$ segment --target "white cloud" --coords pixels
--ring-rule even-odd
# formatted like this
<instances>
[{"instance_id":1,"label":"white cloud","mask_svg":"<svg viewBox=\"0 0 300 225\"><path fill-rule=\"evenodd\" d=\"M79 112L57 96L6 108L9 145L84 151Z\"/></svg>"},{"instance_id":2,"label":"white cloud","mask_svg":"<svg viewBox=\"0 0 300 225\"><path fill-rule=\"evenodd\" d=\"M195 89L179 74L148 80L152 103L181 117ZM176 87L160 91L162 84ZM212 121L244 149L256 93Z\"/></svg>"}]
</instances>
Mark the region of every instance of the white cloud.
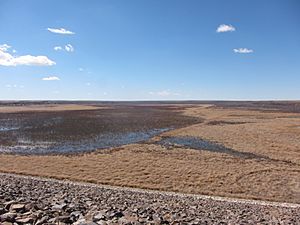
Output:
<instances>
[{"instance_id":1,"label":"white cloud","mask_svg":"<svg viewBox=\"0 0 300 225\"><path fill-rule=\"evenodd\" d=\"M25 65L45 66L49 66L57 64L53 61L52 61L45 56L39 56L23 55L25 56L21 56L17 57L7 60L3 63L5 64L6 62L6 66L10 66ZM0 64L1 66L1 61Z\"/></svg>"},{"instance_id":2,"label":"white cloud","mask_svg":"<svg viewBox=\"0 0 300 225\"><path fill-rule=\"evenodd\" d=\"M75 49L74 48L71 44L68 44L62 47L63 46L55 46L54 49L56 51L61 51L74 52Z\"/></svg>"},{"instance_id":3,"label":"white cloud","mask_svg":"<svg viewBox=\"0 0 300 225\"><path fill-rule=\"evenodd\" d=\"M68 45L65 45L65 50L68 52L73 52L74 51L74 47L70 44L66 44Z\"/></svg>"},{"instance_id":4,"label":"white cloud","mask_svg":"<svg viewBox=\"0 0 300 225\"><path fill-rule=\"evenodd\" d=\"M64 49L60 46L55 46L54 49L55 51L59 51Z\"/></svg>"},{"instance_id":5,"label":"white cloud","mask_svg":"<svg viewBox=\"0 0 300 225\"><path fill-rule=\"evenodd\" d=\"M175 92L172 92L168 90L161 90L163 91L153 92L149 92L150 95L163 97L174 96L180 96L180 94Z\"/></svg>"},{"instance_id":6,"label":"white cloud","mask_svg":"<svg viewBox=\"0 0 300 225\"><path fill-rule=\"evenodd\" d=\"M15 56L8 52L8 51L11 46L10 46L6 44L2 44L4 45L0 45L0 65L5 66L10 66L27 65L32 66L30 65L39 66L51 66L56 64L56 63L45 56L37 56L27 55L19 56Z\"/></svg>"},{"instance_id":7,"label":"white cloud","mask_svg":"<svg viewBox=\"0 0 300 225\"><path fill-rule=\"evenodd\" d=\"M231 25L222 24L220 25L219 26L216 31L217 33L228 32L232 32L236 30L235 27L234 27Z\"/></svg>"},{"instance_id":8,"label":"white cloud","mask_svg":"<svg viewBox=\"0 0 300 225\"><path fill-rule=\"evenodd\" d=\"M12 47L6 44L2 44L1 46L0 44L0 51L4 51L5 52L10 48Z\"/></svg>"},{"instance_id":9,"label":"white cloud","mask_svg":"<svg viewBox=\"0 0 300 225\"><path fill-rule=\"evenodd\" d=\"M255 52L251 49L243 48L239 48L238 49L234 49L232 50L236 53L246 54Z\"/></svg>"},{"instance_id":10,"label":"white cloud","mask_svg":"<svg viewBox=\"0 0 300 225\"><path fill-rule=\"evenodd\" d=\"M88 86L90 86L92 84L88 82L88 83L85 84Z\"/></svg>"},{"instance_id":11,"label":"white cloud","mask_svg":"<svg viewBox=\"0 0 300 225\"><path fill-rule=\"evenodd\" d=\"M77 69L81 72L83 72L85 70L82 68Z\"/></svg>"},{"instance_id":12,"label":"white cloud","mask_svg":"<svg viewBox=\"0 0 300 225\"><path fill-rule=\"evenodd\" d=\"M47 81L55 81L60 80L60 78L56 76L48 76L50 77L46 77L42 78L42 80Z\"/></svg>"},{"instance_id":13,"label":"white cloud","mask_svg":"<svg viewBox=\"0 0 300 225\"><path fill-rule=\"evenodd\" d=\"M47 28L48 31L53 33L60 34L76 34L74 32L67 30L63 28Z\"/></svg>"}]
</instances>

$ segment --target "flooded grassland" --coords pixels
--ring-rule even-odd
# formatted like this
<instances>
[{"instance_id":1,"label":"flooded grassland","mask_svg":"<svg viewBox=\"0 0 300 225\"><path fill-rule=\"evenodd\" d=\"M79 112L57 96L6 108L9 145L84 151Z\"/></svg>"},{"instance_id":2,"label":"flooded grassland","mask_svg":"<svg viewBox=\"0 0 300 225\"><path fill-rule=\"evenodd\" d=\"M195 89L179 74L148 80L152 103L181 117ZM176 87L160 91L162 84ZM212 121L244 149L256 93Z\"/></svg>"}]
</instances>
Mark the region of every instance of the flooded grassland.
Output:
<instances>
[{"instance_id":1,"label":"flooded grassland","mask_svg":"<svg viewBox=\"0 0 300 225\"><path fill-rule=\"evenodd\" d=\"M266 110L252 108L207 104L180 105L168 104L117 104L112 105L102 105L95 109L60 111L19 112L0 113L0 142L2 154L0 154L0 171L5 172L92 182L102 184L191 193L215 195L288 202L300 203L300 114L296 112L288 112L276 109Z\"/></svg>"}]
</instances>

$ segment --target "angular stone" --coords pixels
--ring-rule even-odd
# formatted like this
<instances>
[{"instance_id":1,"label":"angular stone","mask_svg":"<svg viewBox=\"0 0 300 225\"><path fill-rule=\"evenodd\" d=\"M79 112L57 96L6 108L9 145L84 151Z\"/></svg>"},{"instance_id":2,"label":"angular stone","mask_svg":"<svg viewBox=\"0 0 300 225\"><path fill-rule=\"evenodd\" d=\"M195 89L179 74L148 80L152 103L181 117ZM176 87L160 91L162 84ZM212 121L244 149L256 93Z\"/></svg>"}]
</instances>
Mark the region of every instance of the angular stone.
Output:
<instances>
[{"instance_id":1,"label":"angular stone","mask_svg":"<svg viewBox=\"0 0 300 225\"><path fill-rule=\"evenodd\" d=\"M70 216L59 216L58 219L58 221L65 223L72 223L71 218L70 220Z\"/></svg>"},{"instance_id":2,"label":"angular stone","mask_svg":"<svg viewBox=\"0 0 300 225\"><path fill-rule=\"evenodd\" d=\"M47 221L49 217L48 216L44 216L36 222L35 225L41 225L47 222Z\"/></svg>"},{"instance_id":3,"label":"angular stone","mask_svg":"<svg viewBox=\"0 0 300 225\"><path fill-rule=\"evenodd\" d=\"M17 214L15 213L9 212L7 213L6 213L2 215L0 215L0 221L2 222L6 221L7 222L14 222L16 217L17 217Z\"/></svg>"},{"instance_id":4,"label":"angular stone","mask_svg":"<svg viewBox=\"0 0 300 225\"><path fill-rule=\"evenodd\" d=\"M13 200L11 201L9 201L4 203L6 211L7 210L9 210L10 206L15 203L17 203Z\"/></svg>"},{"instance_id":5,"label":"angular stone","mask_svg":"<svg viewBox=\"0 0 300 225\"><path fill-rule=\"evenodd\" d=\"M53 206L52 205L52 210L59 210L57 211L64 210L67 206L67 204L63 203L61 204L57 204Z\"/></svg>"},{"instance_id":6,"label":"angular stone","mask_svg":"<svg viewBox=\"0 0 300 225\"><path fill-rule=\"evenodd\" d=\"M33 203L29 203L25 205L25 211L28 211L33 209L34 208L34 204Z\"/></svg>"},{"instance_id":7,"label":"angular stone","mask_svg":"<svg viewBox=\"0 0 300 225\"><path fill-rule=\"evenodd\" d=\"M14 225L14 223L10 222L4 222L0 223L2 225Z\"/></svg>"},{"instance_id":8,"label":"angular stone","mask_svg":"<svg viewBox=\"0 0 300 225\"><path fill-rule=\"evenodd\" d=\"M3 214L7 212L8 211L4 208L0 208L0 214Z\"/></svg>"},{"instance_id":9,"label":"angular stone","mask_svg":"<svg viewBox=\"0 0 300 225\"><path fill-rule=\"evenodd\" d=\"M20 212L25 210L25 204L12 204L10 207L10 211L13 211Z\"/></svg>"},{"instance_id":10,"label":"angular stone","mask_svg":"<svg viewBox=\"0 0 300 225\"><path fill-rule=\"evenodd\" d=\"M93 222L87 222L83 223L79 223L79 225L99 225L97 223Z\"/></svg>"},{"instance_id":11,"label":"angular stone","mask_svg":"<svg viewBox=\"0 0 300 225\"><path fill-rule=\"evenodd\" d=\"M118 212L114 212L110 214L110 218L120 218L124 216L124 214L120 211L116 211Z\"/></svg>"},{"instance_id":12,"label":"angular stone","mask_svg":"<svg viewBox=\"0 0 300 225\"><path fill-rule=\"evenodd\" d=\"M84 219L81 219L76 222L72 224L74 225L99 225L97 223L90 221L88 221Z\"/></svg>"},{"instance_id":13,"label":"angular stone","mask_svg":"<svg viewBox=\"0 0 300 225\"><path fill-rule=\"evenodd\" d=\"M74 225L78 225L83 224L87 222L84 218L82 218L80 219L74 223L72 224Z\"/></svg>"},{"instance_id":14,"label":"angular stone","mask_svg":"<svg viewBox=\"0 0 300 225\"><path fill-rule=\"evenodd\" d=\"M18 218L14 221L17 222L19 224L26 224L31 223L29 224L33 223L33 218L29 217L25 218Z\"/></svg>"},{"instance_id":15,"label":"angular stone","mask_svg":"<svg viewBox=\"0 0 300 225\"><path fill-rule=\"evenodd\" d=\"M105 212L103 211L99 211L95 213L93 217L93 221L96 222L100 220L105 219Z\"/></svg>"},{"instance_id":16,"label":"angular stone","mask_svg":"<svg viewBox=\"0 0 300 225\"><path fill-rule=\"evenodd\" d=\"M105 220L101 220L96 223L99 225L107 225L108 224Z\"/></svg>"}]
</instances>

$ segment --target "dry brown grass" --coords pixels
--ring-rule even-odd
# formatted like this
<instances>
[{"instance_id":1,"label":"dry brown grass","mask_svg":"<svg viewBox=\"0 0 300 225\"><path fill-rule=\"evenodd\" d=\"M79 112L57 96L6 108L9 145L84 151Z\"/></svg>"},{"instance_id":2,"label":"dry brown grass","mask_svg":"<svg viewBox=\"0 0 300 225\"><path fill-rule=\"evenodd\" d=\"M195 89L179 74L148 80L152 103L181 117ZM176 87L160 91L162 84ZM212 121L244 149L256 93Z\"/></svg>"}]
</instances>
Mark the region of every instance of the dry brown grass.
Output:
<instances>
[{"instance_id":1,"label":"dry brown grass","mask_svg":"<svg viewBox=\"0 0 300 225\"><path fill-rule=\"evenodd\" d=\"M247 198L279 201L300 202L300 189L299 182L300 166L292 166L282 163L263 162L255 160L244 160L221 154L202 151L182 149L168 150L156 145L138 144L132 144L124 147L116 151L106 151L103 153L96 153L86 154L79 156L22 156L0 155L0 170L4 172L17 173L74 180L113 185L134 187L182 192Z\"/></svg>"},{"instance_id":2,"label":"dry brown grass","mask_svg":"<svg viewBox=\"0 0 300 225\"><path fill-rule=\"evenodd\" d=\"M92 110L101 108L105 108L104 107L94 106L79 104L58 104L60 105L52 104L44 104L46 105L41 104L39 105L34 105L14 106L0 106L0 113L10 113L25 112L29 112L33 111L35 112L40 111L47 112L56 111L85 110Z\"/></svg>"},{"instance_id":3,"label":"dry brown grass","mask_svg":"<svg viewBox=\"0 0 300 225\"><path fill-rule=\"evenodd\" d=\"M206 119L203 123L165 133L164 135L191 135L218 141L239 151L246 151L264 155L277 160L263 160L238 158L225 154L179 148L168 150L161 146L152 144L133 144L110 150L104 150L88 154L68 156L28 156L0 155L0 171L4 172L25 174L91 182L95 183L182 192L267 200L300 203L300 141L300 121L299 114L273 112L266 113L255 111L222 109L207 106L187 109L184 114L198 116ZM225 124L209 125L211 121L230 121L249 122L244 124ZM282 160L292 161L290 163Z\"/></svg>"},{"instance_id":4,"label":"dry brown grass","mask_svg":"<svg viewBox=\"0 0 300 225\"><path fill-rule=\"evenodd\" d=\"M199 137L219 142L228 147L238 150L238 151L249 152L267 156L273 159L291 161L300 165L300 114L294 113L268 112L264 112L249 110L222 109L214 107L200 107L196 108L191 108L183 112L187 115L197 116L205 118L205 122L184 128L171 131L163 134L169 136L182 136L186 135ZM210 125L212 121L235 122L245 122L240 124L226 124L222 123L214 125Z\"/></svg>"}]
</instances>

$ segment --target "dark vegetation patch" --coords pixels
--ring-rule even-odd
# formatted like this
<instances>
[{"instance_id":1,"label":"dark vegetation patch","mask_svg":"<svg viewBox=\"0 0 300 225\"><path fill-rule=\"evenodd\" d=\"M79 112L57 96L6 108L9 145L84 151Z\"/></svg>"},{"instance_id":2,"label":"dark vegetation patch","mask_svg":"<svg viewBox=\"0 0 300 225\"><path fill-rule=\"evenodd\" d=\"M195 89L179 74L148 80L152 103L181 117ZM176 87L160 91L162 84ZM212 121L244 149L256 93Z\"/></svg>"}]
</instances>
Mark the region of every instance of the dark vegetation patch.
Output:
<instances>
[{"instance_id":1,"label":"dark vegetation patch","mask_svg":"<svg viewBox=\"0 0 300 225\"><path fill-rule=\"evenodd\" d=\"M159 144L168 148L173 148L177 146L195 149L197 150L201 150L219 153L223 153L231 155L236 157L250 159L270 159L267 157L248 152L242 152L226 147L225 146L215 142L195 137L189 136L179 136L175 137L165 137L161 140L155 143Z\"/></svg>"},{"instance_id":2,"label":"dark vegetation patch","mask_svg":"<svg viewBox=\"0 0 300 225\"><path fill-rule=\"evenodd\" d=\"M270 112L271 111L295 113L300 113L300 101L216 101L210 103L220 107L229 108L236 108L240 109L257 110L266 111Z\"/></svg>"},{"instance_id":3,"label":"dark vegetation patch","mask_svg":"<svg viewBox=\"0 0 300 225\"><path fill-rule=\"evenodd\" d=\"M230 121L216 120L212 120L214 121L210 121L205 124L210 125L236 125L249 123L250 122L235 121Z\"/></svg>"}]
</instances>

